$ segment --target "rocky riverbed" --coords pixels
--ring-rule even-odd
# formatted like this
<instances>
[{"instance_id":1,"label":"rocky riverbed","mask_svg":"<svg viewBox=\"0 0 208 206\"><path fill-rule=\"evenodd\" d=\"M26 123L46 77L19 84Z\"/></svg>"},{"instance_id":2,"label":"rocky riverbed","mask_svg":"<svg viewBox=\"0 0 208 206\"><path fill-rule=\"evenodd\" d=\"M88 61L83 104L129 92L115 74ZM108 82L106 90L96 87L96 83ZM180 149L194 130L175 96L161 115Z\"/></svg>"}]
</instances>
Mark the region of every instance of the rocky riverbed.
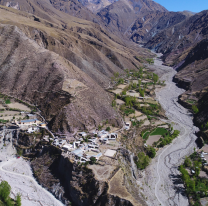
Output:
<instances>
[{"instance_id":1,"label":"rocky riverbed","mask_svg":"<svg viewBox=\"0 0 208 206\"><path fill-rule=\"evenodd\" d=\"M160 79L161 81L165 80L166 86L161 89L156 90L156 97L162 106L165 111L168 118L168 122L171 123L174 129L180 130L180 136L174 140L172 144L168 145L161 149L157 152L157 156L152 162L148 168L143 172L143 178L138 179L137 183L139 184L142 191L145 196L148 205L155 206L161 205L166 206L166 205L183 206L189 205L188 199L186 196L184 187L179 175L178 166L184 161L184 157L189 155L194 152L194 148L197 147L195 142L197 138L195 134L198 130L198 128L194 126L192 121L193 117L191 113L177 102L178 96L184 92L184 90L177 87L175 83L172 82L173 76L177 73L171 67L163 66L162 61L156 58L155 61L154 68L158 74L163 74Z\"/></svg>"}]
</instances>

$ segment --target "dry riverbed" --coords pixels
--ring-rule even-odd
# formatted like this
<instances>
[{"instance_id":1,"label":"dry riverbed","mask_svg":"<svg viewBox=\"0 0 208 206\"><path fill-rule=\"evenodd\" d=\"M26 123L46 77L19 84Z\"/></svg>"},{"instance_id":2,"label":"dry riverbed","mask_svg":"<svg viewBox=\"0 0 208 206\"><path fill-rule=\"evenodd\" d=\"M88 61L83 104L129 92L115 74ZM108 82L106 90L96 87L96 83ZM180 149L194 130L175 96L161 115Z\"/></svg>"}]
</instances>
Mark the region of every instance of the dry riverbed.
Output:
<instances>
[{"instance_id":1,"label":"dry riverbed","mask_svg":"<svg viewBox=\"0 0 208 206\"><path fill-rule=\"evenodd\" d=\"M171 145L168 145L158 151L156 157L148 167L145 171L142 172L144 178L138 179L137 184L139 184L142 191L146 198L148 205L153 206L153 205L158 206L158 205L167 206L173 205L176 206L189 206L188 200L185 194L185 190L179 175L178 167L183 161L185 156L187 156L194 152L194 148L196 148L195 140L197 139L195 132L199 130L193 125L192 116L186 109L177 103L178 96L185 91L179 88L172 82L172 78L177 73L170 67L162 66L162 61L155 59L154 69L156 69L157 73L163 74L160 80L165 81L166 85L165 87L156 90L156 95L157 99L160 103L166 112L167 117L169 118L168 122L172 124L173 127L181 132L179 137L175 139Z\"/></svg>"}]
</instances>

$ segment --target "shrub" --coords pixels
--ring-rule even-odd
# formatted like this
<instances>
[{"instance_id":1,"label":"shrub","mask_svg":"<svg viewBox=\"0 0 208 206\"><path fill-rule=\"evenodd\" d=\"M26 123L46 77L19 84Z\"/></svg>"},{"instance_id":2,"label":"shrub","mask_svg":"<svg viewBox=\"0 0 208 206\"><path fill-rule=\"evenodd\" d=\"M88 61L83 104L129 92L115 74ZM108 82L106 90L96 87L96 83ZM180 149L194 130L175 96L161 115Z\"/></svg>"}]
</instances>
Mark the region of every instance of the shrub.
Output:
<instances>
[{"instance_id":1,"label":"shrub","mask_svg":"<svg viewBox=\"0 0 208 206\"><path fill-rule=\"evenodd\" d=\"M6 99L5 102L5 104L10 104L11 103L10 99Z\"/></svg>"},{"instance_id":2,"label":"shrub","mask_svg":"<svg viewBox=\"0 0 208 206\"><path fill-rule=\"evenodd\" d=\"M112 107L115 107L116 105L116 101L114 99L112 102Z\"/></svg>"},{"instance_id":3,"label":"shrub","mask_svg":"<svg viewBox=\"0 0 208 206\"><path fill-rule=\"evenodd\" d=\"M187 157L186 156L184 163L185 167L191 167L192 165L191 159Z\"/></svg>"},{"instance_id":4,"label":"shrub","mask_svg":"<svg viewBox=\"0 0 208 206\"><path fill-rule=\"evenodd\" d=\"M192 109L195 114L196 114L200 111L199 110L196 105L192 105Z\"/></svg>"},{"instance_id":5,"label":"shrub","mask_svg":"<svg viewBox=\"0 0 208 206\"><path fill-rule=\"evenodd\" d=\"M119 78L118 83L119 84L123 84L124 83L124 79L123 78Z\"/></svg>"},{"instance_id":6,"label":"shrub","mask_svg":"<svg viewBox=\"0 0 208 206\"><path fill-rule=\"evenodd\" d=\"M155 84L158 80L159 79L158 75L153 73L153 80Z\"/></svg>"},{"instance_id":7,"label":"shrub","mask_svg":"<svg viewBox=\"0 0 208 206\"><path fill-rule=\"evenodd\" d=\"M97 160L96 159L95 157L91 157L90 159L90 163L93 164L95 164Z\"/></svg>"},{"instance_id":8,"label":"shrub","mask_svg":"<svg viewBox=\"0 0 208 206\"><path fill-rule=\"evenodd\" d=\"M144 169L148 166L150 162L150 158L146 155L145 154L144 152L139 152L138 154L138 158L136 162L135 162L138 168L140 169Z\"/></svg>"},{"instance_id":9,"label":"shrub","mask_svg":"<svg viewBox=\"0 0 208 206\"><path fill-rule=\"evenodd\" d=\"M19 193L16 198L16 206L21 206L21 197Z\"/></svg>"},{"instance_id":10,"label":"shrub","mask_svg":"<svg viewBox=\"0 0 208 206\"><path fill-rule=\"evenodd\" d=\"M111 130L110 127L107 127L106 130L107 131L109 132Z\"/></svg>"},{"instance_id":11,"label":"shrub","mask_svg":"<svg viewBox=\"0 0 208 206\"><path fill-rule=\"evenodd\" d=\"M145 149L147 150L147 154L150 158L154 158L156 154L156 151L154 147L149 146Z\"/></svg>"},{"instance_id":12,"label":"shrub","mask_svg":"<svg viewBox=\"0 0 208 206\"><path fill-rule=\"evenodd\" d=\"M148 58L145 60L150 64L154 64L154 60L151 58L152 59Z\"/></svg>"}]
</instances>

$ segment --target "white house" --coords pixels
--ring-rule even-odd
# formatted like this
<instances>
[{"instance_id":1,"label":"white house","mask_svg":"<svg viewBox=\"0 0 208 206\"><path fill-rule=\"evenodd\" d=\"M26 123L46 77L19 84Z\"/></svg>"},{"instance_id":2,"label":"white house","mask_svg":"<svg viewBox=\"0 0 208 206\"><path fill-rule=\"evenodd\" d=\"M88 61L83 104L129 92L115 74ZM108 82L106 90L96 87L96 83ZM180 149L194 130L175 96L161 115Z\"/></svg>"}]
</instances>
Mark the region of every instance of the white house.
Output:
<instances>
[{"instance_id":1,"label":"white house","mask_svg":"<svg viewBox=\"0 0 208 206\"><path fill-rule=\"evenodd\" d=\"M85 137L84 138L88 135L84 132L80 132L77 134L81 137Z\"/></svg>"},{"instance_id":2,"label":"white house","mask_svg":"<svg viewBox=\"0 0 208 206\"><path fill-rule=\"evenodd\" d=\"M32 133L38 131L40 129L37 127L32 127L28 128L27 132L30 133Z\"/></svg>"},{"instance_id":3,"label":"white house","mask_svg":"<svg viewBox=\"0 0 208 206\"><path fill-rule=\"evenodd\" d=\"M109 133L107 131L103 130L98 133L98 137L102 139L107 137Z\"/></svg>"},{"instance_id":4,"label":"white house","mask_svg":"<svg viewBox=\"0 0 208 206\"><path fill-rule=\"evenodd\" d=\"M70 151L68 150L72 149L73 146L70 144L66 144L68 145L65 145L61 148L64 149L66 151Z\"/></svg>"}]
</instances>

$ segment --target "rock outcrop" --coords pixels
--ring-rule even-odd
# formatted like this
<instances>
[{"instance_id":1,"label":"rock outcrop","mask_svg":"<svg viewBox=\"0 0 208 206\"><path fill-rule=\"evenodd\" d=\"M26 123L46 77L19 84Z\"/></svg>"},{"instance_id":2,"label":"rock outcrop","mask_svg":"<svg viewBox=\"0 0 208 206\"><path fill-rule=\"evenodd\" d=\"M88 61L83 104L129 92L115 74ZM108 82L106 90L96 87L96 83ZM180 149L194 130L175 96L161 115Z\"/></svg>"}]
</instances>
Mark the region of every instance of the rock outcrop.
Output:
<instances>
[{"instance_id":1,"label":"rock outcrop","mask_svg":"<svg viewBox=\"0 0 208 206\"><path fill-rule=\"evenodd\" d=\"M33 160L31 164L35 175L40 184L47 188L58 198L67 205L67 203L72 202L75 206L121 206L123 205L128 206L133 206L130 202L124 199L111 195L107 193L108 188L108 184L105 182L96 180L92 171L86 167L77 165L76 163L72 163L69 159L61 155L61 151L52 146L46 146L41 152L37 158Z\"/></svg>"}]
</instances>

